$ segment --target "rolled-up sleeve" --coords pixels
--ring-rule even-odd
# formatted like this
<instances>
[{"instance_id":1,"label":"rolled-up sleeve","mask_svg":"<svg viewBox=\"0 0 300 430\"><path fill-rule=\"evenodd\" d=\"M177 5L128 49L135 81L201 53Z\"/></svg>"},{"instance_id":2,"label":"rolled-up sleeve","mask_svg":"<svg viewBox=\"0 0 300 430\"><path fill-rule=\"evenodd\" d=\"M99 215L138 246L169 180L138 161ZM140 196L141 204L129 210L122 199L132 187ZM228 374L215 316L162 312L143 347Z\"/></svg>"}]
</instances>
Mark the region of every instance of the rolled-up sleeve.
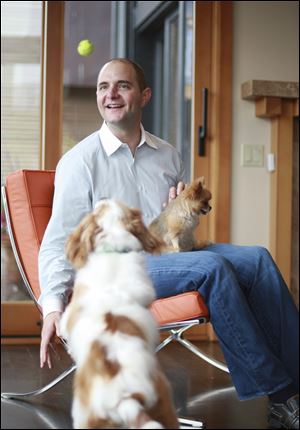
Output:
<instances>
[{"instance_id":1,"label":"rolled-up sleeve","mask_svg":"<svg viewBox=\"0 0 300 430\"><path fill-rule=\"evenodd\" d=\"M41 290L41 295L39 299L39 303L42 307L44 317L51 312L56 311L63 311L68 301L73 286L74 272L72 267L65 256L65 244L68 236L86 214L92 210L92 184L90 172L84 161L77 158L73 160L68 157L63 157L57 166L55 178L55 187L52 214L41 245L39 256L39 279Z\"/></svg>"}]
</instances>

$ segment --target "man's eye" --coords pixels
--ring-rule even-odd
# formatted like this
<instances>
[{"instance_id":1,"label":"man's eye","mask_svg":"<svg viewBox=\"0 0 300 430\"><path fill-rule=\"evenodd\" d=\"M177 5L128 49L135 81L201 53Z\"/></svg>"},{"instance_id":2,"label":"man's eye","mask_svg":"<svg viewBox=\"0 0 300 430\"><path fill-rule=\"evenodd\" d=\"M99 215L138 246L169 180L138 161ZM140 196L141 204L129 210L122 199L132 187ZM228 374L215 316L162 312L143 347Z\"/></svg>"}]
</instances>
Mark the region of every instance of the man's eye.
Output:
<instances>
[{"instance_id":1,"label":"man's eye","mask_svg":"<svg viewBox=\"0 0 300 430\"><path fill-rule=\"evenodd\" d=\"M128 89L129 87L129 85L125 83L121 83L120 85L119 83L119 88L122 89Z\"/></svg>"}]
</instances>

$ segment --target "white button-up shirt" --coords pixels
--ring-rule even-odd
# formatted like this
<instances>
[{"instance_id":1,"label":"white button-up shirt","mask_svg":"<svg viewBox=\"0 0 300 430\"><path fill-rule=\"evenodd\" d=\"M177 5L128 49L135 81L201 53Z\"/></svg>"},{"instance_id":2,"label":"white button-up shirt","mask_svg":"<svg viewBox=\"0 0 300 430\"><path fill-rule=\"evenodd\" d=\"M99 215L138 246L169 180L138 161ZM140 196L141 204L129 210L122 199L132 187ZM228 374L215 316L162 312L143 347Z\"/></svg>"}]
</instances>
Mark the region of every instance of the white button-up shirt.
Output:
<instances>
[{"instance_id":1,"label":"white button-up shirt","mask_svg":"<svg viewBox=\"0 0 300 430\"><path fill-rule=\"evenodd\" d=\"M147 132L141 127L141 140L133 156L129 146L113 135L104 122L101 128L76 145L62 157L57 166L55 178L55 189L52 214L44 236L39 255L39 277L41 289L41 295L39 302L43 309L44 316L53 311L63 311L73 287L74 272L65 255L64 249L67 236L71 233L85 215L93 210L97 201L103 198L114 198L123 202L129 206L138 208L143 212L144 221L147 225L161 212L164 203L168 201L169 188L178 184L183 178L183 169L179 154L172 145Z\"/></svg>"}]
</instances>

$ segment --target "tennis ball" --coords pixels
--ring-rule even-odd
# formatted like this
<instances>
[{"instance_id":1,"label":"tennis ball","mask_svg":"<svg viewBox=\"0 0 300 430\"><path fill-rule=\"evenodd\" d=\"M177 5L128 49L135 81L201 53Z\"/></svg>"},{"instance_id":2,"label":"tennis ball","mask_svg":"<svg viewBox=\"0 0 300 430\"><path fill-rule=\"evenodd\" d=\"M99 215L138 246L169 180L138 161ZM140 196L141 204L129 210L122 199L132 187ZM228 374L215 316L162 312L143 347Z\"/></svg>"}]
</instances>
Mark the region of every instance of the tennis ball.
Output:
<instances>
[{"instance_id":1,"label":"tennis ball","mask_svg":"<svg viewBox=\"0 0 300 430\"><path fill-rule=\"evenodd\" d=\"M82 56L88 56L92 54L94 50L94 46L92 42L90 40L86 39L80 41L77 47L77 52Z\"/></svg>"}]
</instances>

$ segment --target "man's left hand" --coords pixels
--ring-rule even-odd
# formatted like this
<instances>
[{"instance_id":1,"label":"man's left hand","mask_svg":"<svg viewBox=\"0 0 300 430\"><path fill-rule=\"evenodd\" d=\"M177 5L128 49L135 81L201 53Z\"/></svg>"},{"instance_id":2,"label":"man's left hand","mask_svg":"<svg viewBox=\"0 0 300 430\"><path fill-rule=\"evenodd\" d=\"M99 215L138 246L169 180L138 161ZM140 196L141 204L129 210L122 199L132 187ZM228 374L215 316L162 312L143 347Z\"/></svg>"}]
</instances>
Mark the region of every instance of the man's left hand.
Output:
<instances>
[{"instance_id":1,"label":"man's left hand","mask_svg":"<svg viewBox=\"0 0 300 430\"><path fill-rule=\"evenodd\" d=\"M174 186L170 188L169 193L169 202L174 199L184 190L185 186L184 182L180 181L177 186L177 187Z\"/></svg>"}]
</instances>

